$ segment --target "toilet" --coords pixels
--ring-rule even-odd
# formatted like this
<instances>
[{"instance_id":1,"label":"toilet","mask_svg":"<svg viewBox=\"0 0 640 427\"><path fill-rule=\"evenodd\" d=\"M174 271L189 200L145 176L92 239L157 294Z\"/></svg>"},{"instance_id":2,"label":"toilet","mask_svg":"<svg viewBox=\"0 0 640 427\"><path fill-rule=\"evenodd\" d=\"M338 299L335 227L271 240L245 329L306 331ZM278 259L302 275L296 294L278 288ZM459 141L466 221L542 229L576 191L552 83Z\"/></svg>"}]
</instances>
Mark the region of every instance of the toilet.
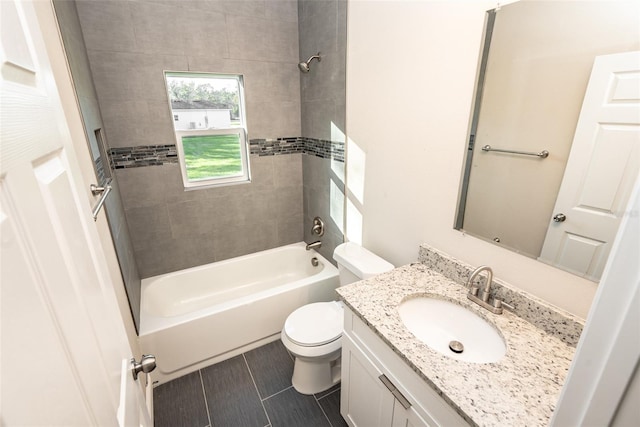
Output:
<instances>
[{"instance_id":1,"label":"toilet","mask_svg":"<svg viewBox=\"0 0 640 427\"><path fill-rule=\"evenodd\" d=\"M287 317L281 335L282 342L295 358L292 386L300 393L310 395L326 390L340 381L341 353L341 339L343 328L343 303L338 301L310 303L297 309ZM393 269L393 265L364 248L352 242L347 242L336 247L333 256L338 265L340 286L362 280Z\"/></svg>"}]
</instances>

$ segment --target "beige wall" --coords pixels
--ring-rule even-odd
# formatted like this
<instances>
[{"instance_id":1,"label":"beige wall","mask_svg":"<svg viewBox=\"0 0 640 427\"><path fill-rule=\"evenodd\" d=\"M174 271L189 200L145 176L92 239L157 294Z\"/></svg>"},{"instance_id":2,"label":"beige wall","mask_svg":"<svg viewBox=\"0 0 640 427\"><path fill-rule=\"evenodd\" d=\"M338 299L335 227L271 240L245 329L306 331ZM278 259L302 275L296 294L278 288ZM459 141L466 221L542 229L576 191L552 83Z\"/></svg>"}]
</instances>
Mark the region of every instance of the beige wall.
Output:
<instances>
[{"instance_id":1,"label":"beige wall","mask_svg":"<svg viewBox=\"0 0 640 427\"><path fill-rule=\"evenodd\" d=\"M496 2L454 2L362 1L354 0L349 3L348 21L347 88L347 127L349 139L362 151L360 165L350 165L353 158L349 150L349 183L363 181L362 191L353 188L349 196L353 201L347 220L347 236L354 241L360 239L365 246L397 265L415 261L419 244L427 243L473 265L489 264L498 277L579 316L586 317L596 288L596 284L464 234L453 229L471 106L486 9L495 8ZM363 176L352 176L358 169ZM362 233L354 233L361 225Z\"/></svg>"},{"instance_id":2,"label":"beige wall","mask_svg":"<svg viewBox=\"0 0 640 427\"><path fill-rule=\"evenodd\" d=\"M466 232L492 239L498 236L502 244L535 257L539 256L561 182L593 62L596 56L640 49L639 21L640 3L618 2L559 2L521 1L502 8L497 14L490 51L468 195L464 226ZM532 157L484 153L479 149L486 144L493 147L538 152L546 149L552 154L543 160Z\"/></svg>"}]
</instances>

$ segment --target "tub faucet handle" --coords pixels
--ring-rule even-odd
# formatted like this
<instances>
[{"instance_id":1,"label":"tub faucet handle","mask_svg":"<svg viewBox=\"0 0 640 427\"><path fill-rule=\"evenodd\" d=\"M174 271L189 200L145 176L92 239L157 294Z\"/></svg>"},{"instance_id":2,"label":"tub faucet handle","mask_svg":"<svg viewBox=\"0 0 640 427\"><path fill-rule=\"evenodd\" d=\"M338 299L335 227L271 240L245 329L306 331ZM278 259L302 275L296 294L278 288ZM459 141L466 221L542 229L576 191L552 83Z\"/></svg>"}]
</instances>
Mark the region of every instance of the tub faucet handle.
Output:
<instances>
[{"instance_id":1,"label":"tub faucet handle","mask_svg":"<svg viewBox=\"0 0 640 427\"><path fill-rule=\"evenodd\" d=\"M315 217L313 221L313 225L311 231L312 233L321 237L324 235L324 223L320 217Z\"/></svg>"}]
</instances>

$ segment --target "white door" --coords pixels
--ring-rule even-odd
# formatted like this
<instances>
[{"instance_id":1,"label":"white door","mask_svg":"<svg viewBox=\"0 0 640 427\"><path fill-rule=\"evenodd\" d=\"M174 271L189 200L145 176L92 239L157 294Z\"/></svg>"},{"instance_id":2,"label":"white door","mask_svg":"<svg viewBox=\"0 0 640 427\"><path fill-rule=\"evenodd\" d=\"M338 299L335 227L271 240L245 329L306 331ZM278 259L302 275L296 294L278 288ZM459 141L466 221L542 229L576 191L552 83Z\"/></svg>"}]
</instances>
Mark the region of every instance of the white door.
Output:
<instances>
[{"instance_id":1,"label":"white door","mask_svg":"<svg viewBox=\"0 0 640 427\"><path fill-rule=\"evenodd\" d=\"M596 57L577 126L572 147L554 210L554 219L550 219L550 223L539 260L556 265L592 280L599 280L631 191L640 169L640 51Z\"/></svg>"},{"instance_id":2,"label":"white door","mask_svg":"<svg viewBox=\"0 0 640 427\"><path fill-rule=\"evenodd\" d=\"M57 39L57 33L42 34L41 28L50 28L54 18L51 2L30 2L2 0L0 4L1 34L0 65L0 335L2 352L0 356L0 425L150 425L148 414L142 410L141 389L134 385L130 396L120 393L134 383L129 371L122 377L123 366L132 356L101 247L72 143L49 62L43 36ZM137 410L131 411L125 402L131 402Z\"/></svg>"}]
</instances>

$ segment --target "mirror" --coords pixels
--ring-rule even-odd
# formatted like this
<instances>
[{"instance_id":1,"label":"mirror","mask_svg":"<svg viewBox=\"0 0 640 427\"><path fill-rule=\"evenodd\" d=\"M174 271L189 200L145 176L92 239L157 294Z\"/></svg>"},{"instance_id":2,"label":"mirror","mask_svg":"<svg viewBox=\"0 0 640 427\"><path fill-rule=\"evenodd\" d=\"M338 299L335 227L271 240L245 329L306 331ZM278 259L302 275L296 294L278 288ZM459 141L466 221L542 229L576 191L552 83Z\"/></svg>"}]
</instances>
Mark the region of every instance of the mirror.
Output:
<instances>
[{"instance_id":1,"label":"mirror","mask_svg":"<svg viewBox=\"0 0 640 427\"><path fill-rule=\"evenodd\" d=\"M455 228L472 235L595 281L599 281L619 221L626 206L625 198L638 175L639 138L636 124L625 128L624 132L595 120L590 126L582 112L588 108L585 96L596 57L640 50L637 18L640 14L640 3L624 1L567 2L519 1L488 12L485 39L479 71ZM611 217L614 224L607 224L609 237L600 237L600 230L566 230L576 224L581 211L588 210L600 217ZM567 187L577 182L581 185L581 196L567 196ZM584 188L590 185L604 193L586 198ZM638 79L639 71L617 74L613 71L607 75ZM564 200L573 198L583 205L564 209ZM586 139L581 130L585 126L597 133ZM634 104L635 95L617 104ZM614 150L603 149L608 142L618 144ZM624 81L635 88L636 80ZM546 150L549 156L537 155Z\"/></svg>"}]
</instances>

